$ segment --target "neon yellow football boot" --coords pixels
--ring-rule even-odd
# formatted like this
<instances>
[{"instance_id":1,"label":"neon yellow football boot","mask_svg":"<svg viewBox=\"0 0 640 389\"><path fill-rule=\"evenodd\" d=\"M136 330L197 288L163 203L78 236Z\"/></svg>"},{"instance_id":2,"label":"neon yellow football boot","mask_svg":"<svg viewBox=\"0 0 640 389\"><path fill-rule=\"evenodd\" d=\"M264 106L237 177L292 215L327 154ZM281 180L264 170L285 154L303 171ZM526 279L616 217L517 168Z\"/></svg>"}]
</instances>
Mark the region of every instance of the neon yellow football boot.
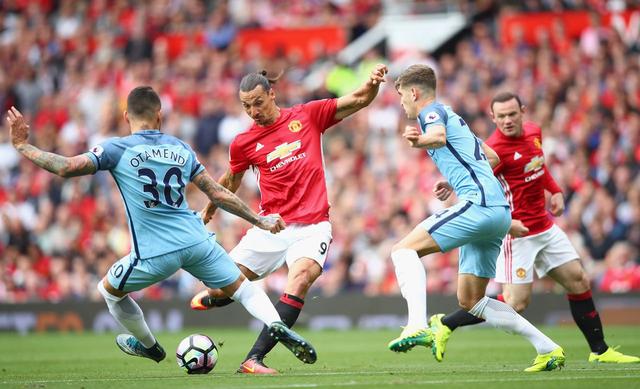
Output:
<instances>
[{"instance_id":1,"label":"neon yellow football boot","mask_svg":"<svg viewBox=\"0 0 640 389\"><path fill-rule=\"evenodd\" d=\"M602 354L590 353L589 358L589 362L596 363L640 363L640 358L635 356L626 355L619 352L617 350L620 346L613 347L615 348L610 347Z\"/></svg>"},{"instance_id":2,"label":"neon yellow football boot","mask_svg":"<svg viewBox=\"0 0 640 389\"><path fill-rule=\"evenodd\" d=\"M430 322L431 330L433 334L433 342L431 348L433 354L435 358L438 362L442 362L444 356L446 345L451 334L452 334L452 330L447 326L443 324L441 320L446 315L442 314L437 314L430 317Z\"/></svg>"},{"instance_id":3,"label":"neon yellow football boot","mask_svg":"<svg viewBox=\"0 0 640 389\"><path fill-rule=\"evenodd\" d=\"M550 371L556 369L560 369L564 366L565 362L565 355L563 350L560 346L554 350L548 353L544 354L539 354L535 359L532 365L524 370L526 372L531 372Z\"/></svg>"},{"instance_id":4,"label":"neon yellow football boot","mask_svg":"<svg viewBox=\"0 0 640 389\"><path fill-rule=\"evenodd\" d=\"M398 352L406 352L412 349L413 347L418 346L430 347L433 341L433 336L430 329L428 328L404 327L403 331L399 337L389 342L388 347L391 351Z\"/></svg>"}]
</instances>

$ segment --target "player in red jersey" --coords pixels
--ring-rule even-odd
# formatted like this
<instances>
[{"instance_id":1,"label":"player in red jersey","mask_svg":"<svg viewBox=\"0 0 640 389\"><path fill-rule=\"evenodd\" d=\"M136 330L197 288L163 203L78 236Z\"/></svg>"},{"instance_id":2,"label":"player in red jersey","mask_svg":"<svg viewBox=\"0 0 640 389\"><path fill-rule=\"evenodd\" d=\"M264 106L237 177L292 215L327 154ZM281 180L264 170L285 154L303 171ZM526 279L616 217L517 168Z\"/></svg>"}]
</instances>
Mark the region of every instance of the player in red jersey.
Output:
<instances>
[{"instance_id":1,"label":"player in red jersey","mask_svg":"<svg viewBox=\"0 0 640 389\"><path fill-rule=\"evenodd\" d=\"M323 133L336 123L370 104L377 94L387 72L386 65L379 64L372 71L368 80L351 94L334 99L317 100L287 108L280 108L275 101L275 93L271 86L276 81L266 78L266 72L249 74L241 80L239 95L243 107L254 123L249 130L238 135L230 145L230 167L217 182L233 192L238 189L245 171L251 167L257 172L261 198L261 214L279 213L289 227L277 235L263 234L257 229L250 229L230 254L245 276L251 280L262 278L276 270L286 263L289 269L287 285L276 307L283 321L290 327L295 323L303 306L306 294L313 283L321 274L332 237L321 143ZM239 369L239 373L262 374L273 374L278 372L264 365L263 359L275 345L265 327ZM226 305L232 301L218 290L209 289L197 294L191 301L191 308L201 310ZM216 207L210 203L203 213L203 220L208 223Z\"/></svg>"},{"instance_id":2,"label":"player in red jersey","mask_svg":"<svg viewBox=\"0 0 640 389\"><path fill-rule=\"evenodd\" d=\"M590 282L568 237L553 221L546 212L545 191L551 192L550 211L553 216L561 216L565 206L562 192L545 166L541 130L536 124L522 121L525 109L518 96L509 92L496 95L491 102L491 116L498 129L485 141L497 154L500 162L493 170L502 185L512 211L512 222L509 234L504 240L498 260L495 280L503 285L503 299L519 313L528 306L531 297L534 268L539 278L548 275L566 290L572 316L588 342L591 350L588 360L592 362L619 363L629 363L640 362L640 358L622 354L606 344L600 318L591 295ZM442 360L447 341L452 331L461 326L480 323L481 319L460 310L446 316L441 314L430 317L435 339L432 349L437 360ZM441 187L436 196L441 199L448 197L452 191Z\"/></svg>"}]
</instances>

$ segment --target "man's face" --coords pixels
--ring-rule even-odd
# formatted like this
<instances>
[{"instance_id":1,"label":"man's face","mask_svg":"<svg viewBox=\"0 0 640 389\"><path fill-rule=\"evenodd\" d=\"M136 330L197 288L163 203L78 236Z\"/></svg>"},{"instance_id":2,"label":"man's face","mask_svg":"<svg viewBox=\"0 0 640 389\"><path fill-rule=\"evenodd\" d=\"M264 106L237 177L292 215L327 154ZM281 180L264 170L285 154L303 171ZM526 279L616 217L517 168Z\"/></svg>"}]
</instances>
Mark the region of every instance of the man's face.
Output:
<instances>
[{"instance_id":1,"label":"man's face","mask_svg":"<svg viewBox=\"0 0 640 389\"><path fill-rule=\"evenodd\" d=\"M504 102L495 102L492 107L492 111L491 116L493 121L502 133L507 136L521 136L523 129L523 117L524 111L523 107L519 105L517 100L514 98Z\"/></svg>"},{"instance_id":2,"label":"man's face","mask_svg":"<svg viewBox=\"0 0 640 389\"><path fill-rule=\"evenodd\" d=\"M412 119L413 120L417 118L417 108L414 90L411 88L401 86L397 90L400 97L400 101L403 108L408 119Z\"/></svg>"},{"instance_id":3,"label":"man's face","mask_svg":"<svg viewBox=\"0 0 640 389\"><path fill-rule=\"evenodd\" d=\"M271 88L267 93L260 84L252 90L247 92L239 91L239 97L242 105L247 115L253 119L255 123L261 126L266 126L272 124L277 118L277 108L275 102L275 94Z\"/></svg>"}]
</instances>

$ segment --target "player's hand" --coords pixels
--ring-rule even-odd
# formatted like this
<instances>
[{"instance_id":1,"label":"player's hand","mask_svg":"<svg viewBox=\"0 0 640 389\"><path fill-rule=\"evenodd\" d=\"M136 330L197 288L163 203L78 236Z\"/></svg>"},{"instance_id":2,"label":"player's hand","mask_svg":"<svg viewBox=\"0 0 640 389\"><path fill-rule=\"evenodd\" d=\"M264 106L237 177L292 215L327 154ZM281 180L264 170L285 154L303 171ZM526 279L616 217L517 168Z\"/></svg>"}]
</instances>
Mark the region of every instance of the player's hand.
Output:
<instances>
[{"instance_id":1,"label":"player's hand","mask_svg":"<svg viewBox=\"0 0 640 389\"><path fill-rule=\"evenodd\" d=\"M453 191L453 189L449 183L446 181L442 180L437 182L433 189L433 191L437 199L441 201L443 201L447 200Z\"/></svg>"},{"instance_id":2,"label":"player's hand","mask_svg":"<svg viewBox=\"0 0 640 389\"><path fill-rule=\"evenodd\" d=\"M201 211L201 215L203 222L205 225L209 223L215 213L217 209L217 208L213 202L209 202L207 206Z\"/></svg>"},{"instance_id":3,"label":"player's hand","mask_svg":"<svg viewBox=\"0 0 640 389\"><path fill-rule=\"evenodd\" d=\"M382 82L386 82L385 76L388 72L388 69L386 65L382 64L377 64L375 68L371 71L370 78L372 85L378 85L382 83Z\"/></svg>"},{"instance_id":4,"label":"player's hand","mask_svg":"<svg viewBox=\"0 0 640 389\"><path fill-rule=\"evenodd\" d=\"M557 217L562 215L564 213L565 205L563 195L561 192L557 192L559 193L556 193L551 196L550 205L550 211L553 215Z\"/></svg>"},{"instance_id":5,"label":"player's hand","mask_svg":"<svg viewBox=\"0 0 640 389\"><path fill-rule=\"evenodd\" d=\"M529 229L519 220L517 219L513 219L511 223L511 226L509 230L509 234L513 237L516 238L525 236L529 233Z\"/></svg>"},{"instance_id":6,"label":"player's hand","mask_svg":"<svg viewBox=\"0 0 640 389\"><path fill-rule=\"evenodd\" d=\"M262 229L267 230L274 234L279 232L285 229L286 225L282 217L278 214L272 214L265 216L259 216L258 223L257 221L256 226Z\"/></svg>"},{"instance_id":7,"label":"player's hand","mask_svg":"<svg viewBox=\"0 0 640 389\"><path fill-rule=\"evenodd\" d=\"M421 133L416 127L407 125L403 134L402 135L409 143L411 147L420 148L419 144L420 136L422 135Z\"/></svg>"},{"instance_id":8,"label":"player's hand","mask_svg":"<svg viewBox=\"0 0 640 389\"><path fill-rule=\"evenodd\" d=\"M10 136L13 146L17 148L22 145L26 144L29 136L29 126L19 110L12 106L7 112L7 120L9 124L10 130Z\"/></svg>"}]
</instances>

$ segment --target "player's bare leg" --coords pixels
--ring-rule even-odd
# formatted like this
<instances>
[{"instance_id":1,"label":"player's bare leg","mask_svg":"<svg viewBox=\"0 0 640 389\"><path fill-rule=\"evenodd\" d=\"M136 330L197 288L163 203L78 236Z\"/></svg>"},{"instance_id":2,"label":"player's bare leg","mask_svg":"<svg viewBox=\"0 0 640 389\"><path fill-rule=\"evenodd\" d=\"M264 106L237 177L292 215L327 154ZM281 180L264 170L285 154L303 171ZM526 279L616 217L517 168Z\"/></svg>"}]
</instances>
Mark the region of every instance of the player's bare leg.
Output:
<instances>
[{"instance_id":1,"label":"player's bare leg","mask_svg":"<svg viewBox=\"0 0 640 389\"><path fill-rule=\"evenodd\" d=\"M405 237L393 246L391 256L402 295L407 302L408 314L408 321L399 337L389 342L388 347L391 351L400 352L405 352L418 345L430 347L432 342L432 335L427 323L426 272L420 257L433 253L441 251L440 247L426 230L421 226L417 226Z\"/></svg>"},{"instance_id":2,"label":"player's bare leg","mask_svg":"<svg viewBox=\"0 0 640 389\"><path fill-rule=\"evenodd\" d=\"M227 295L242 304L247 311L253 316L265 324L266 336L269 336L270 340L275 343L280 342L286 347L299 359L305 363L315 363L317 356L315 350L307 341L291 329L286 325L264 291L259 286L245 278L242 274L236 281L220 289Z\"/></svg>"},{"instance_id":3,"label":"player's bare leg","mask_svg":"<svg viewBox=\"0 0 640 389\"><path fill-rule=\"evenodd\" d=\"M569 302L572 315L577 325L585 337L591 350L589 357L589 362L608 363L640 363L640 358L623 354L608 346L604 339L604 334L602 325L599 314L596 308L591 295L590 282L580 262L576 259L561 265L549 271L548 275L565 288Z\"/></svg>"},{"instance_id":4,"label":"player's bare leg","mask_svg":"<svg viewBox=\"0 0 640 389\"><path fill-rule=\"evenodd\" d=\"M511 306L516 312L520 313L524 311L527 307L531 301L532 287L533 283L526 283L522 284L503 284L503 294L504 302Z\"/></svg>"},{"instance_id":5,"label":"player's bare leg","mask_svg":"<svg viewBox=\"0 0 640 389\"><path fill-rule=\"evenodd\" d=\"M551 370L562 367L565 361L564 352L560 346L555 343L520 315L506 303L484 296L489 279L480 277L470 274L458 274L458 298L460 306L476 317L483 319L493 326L507 332L521 335L528 339L536 350L538 355L531 367L524 370L528 372Z\"/></svg>"},{"instance_id":6,"label":"player's bare leg","mask_svg":"<svg viewBox=\"0 0 640 389\"><path fill-rule=\"evenodd\" d=\"M288 327L292 327L296 322L304 303L304 299L310 288L315 281L322 273L322 269L318 263L314 260L309 258L299 258L289 269L287 285L283 294L278 302L275 306L282 320ZM237 371L241 373L262 374L275 374L277 371L266 366L263 361L264 357L273 349L277 342L270 336L267 328L265 327L256 340L245 360Z\"/></svg>"},{"instance_id":7,"label":"player's bare leg","mask_svg":"<svg viewBox=\"0 0 640 389\"><path fill-rule=\"evenodd\" d=\"M113 287L106 278L99 282L97 287L99 291L104 298L110 312L117 322L130 332L130 334L119 334L116 338L116 343L121 350L130 355L144 357L159 362L165 358L166 354L149 329L142 311L138 305L128 294Z\"/></svg>"},{"instance_id":8,"label":"player's bare leg","mask_svg":"<svg viewBox=\"0 0 640 389\"><path fill-rule=\"evenodd\" d=\"M216 289L208 288L196 294L192 299L190 303L191 309L198 310L208 310L217 307L222 307L231 304L234 300L226 295L221 289ZM246 267L240 264L236 264L244 276L251 281L255 281L259 276Z\"/></svg>"}]
</instances>

